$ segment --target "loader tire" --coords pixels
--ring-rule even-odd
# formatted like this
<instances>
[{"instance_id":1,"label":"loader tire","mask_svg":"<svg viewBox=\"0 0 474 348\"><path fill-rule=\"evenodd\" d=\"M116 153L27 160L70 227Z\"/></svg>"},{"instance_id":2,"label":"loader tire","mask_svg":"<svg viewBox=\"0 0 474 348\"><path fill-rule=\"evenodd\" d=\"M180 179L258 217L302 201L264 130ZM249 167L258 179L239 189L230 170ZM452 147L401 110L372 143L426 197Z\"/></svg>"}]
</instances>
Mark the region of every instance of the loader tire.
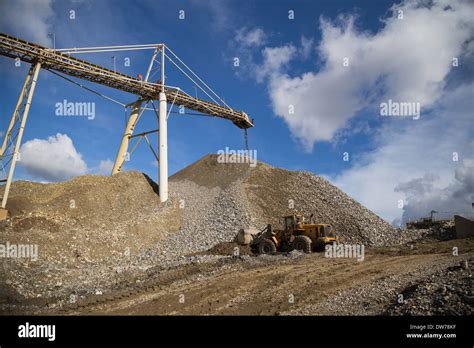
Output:
<instances>
[{"instance_id":1,"label":"loader tire","mask_svg":"<svg viewBox=\"0 0 474 348\"><path fill-rule=\"evenodd\" d=\"M293 250L303 251L305 253L311 253L312 251L312 243L310 238L306 236L302 235L296 236L293 241L292 246Z\"/></svg>"},{"instance_id":2,"label":"loader tire","mask_svg":"<svg viewBox=\"0 0 474 348\"><path fill-rule=\"evenodd\" d=\"M258 245L258 250L259 254L275 254L276 252L276 246L272 240L265 238L261 240Z\"/></svg>"}]
</instances>

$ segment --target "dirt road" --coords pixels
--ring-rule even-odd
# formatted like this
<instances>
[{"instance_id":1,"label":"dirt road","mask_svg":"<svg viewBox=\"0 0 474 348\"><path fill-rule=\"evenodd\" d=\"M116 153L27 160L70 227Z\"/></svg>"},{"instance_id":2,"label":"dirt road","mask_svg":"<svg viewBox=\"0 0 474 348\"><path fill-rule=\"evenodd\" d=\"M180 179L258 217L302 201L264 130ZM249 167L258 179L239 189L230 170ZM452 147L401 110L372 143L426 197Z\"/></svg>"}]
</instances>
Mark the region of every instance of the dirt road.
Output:
<instances>
[{"instance_id":1,"label":"dirt road","mask_svg":"<svg viewBox=\"0 0 474 348\"><path fill-rule=\"evenodd\" d=\"M471 239L417 244L413 247L372 249L366 252L365 260L361 262L354 259L337 258L333 259L325 258L323 253L316 253L298 256L293 259L287 256L274 256L235 258L210 266L200 266L198 270L193 272L185 272L185 276L177 277L166 285L156 286L151 290L129 295L123 298L96 305L84 307L69 314L208 315L274 315L297 314L323 315L346 314L381 314L390 305L394 303L405 288L424 281L436 272L474 257L474 241ZM460 253L456 256L452 254L454 246Z\"/></svg>"}]
</instances>

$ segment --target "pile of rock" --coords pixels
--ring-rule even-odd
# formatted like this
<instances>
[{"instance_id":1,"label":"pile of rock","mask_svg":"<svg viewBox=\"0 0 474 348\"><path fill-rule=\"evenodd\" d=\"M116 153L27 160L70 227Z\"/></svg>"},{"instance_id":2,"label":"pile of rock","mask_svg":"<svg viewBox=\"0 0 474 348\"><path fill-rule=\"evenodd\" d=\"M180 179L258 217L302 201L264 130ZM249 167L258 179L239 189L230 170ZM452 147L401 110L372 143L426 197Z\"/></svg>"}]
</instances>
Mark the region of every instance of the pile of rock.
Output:
<instances>
[{"instance_id":1,"label":"pile of rock","mask_svg":"<svg viewBox=\"0 0 474 348\"><path fill-rule=\"evenodd\" d=\"M307 172L298 172L293 174L290 183L290 188L296 197L302 197L297 201L301 210L309 213L313 213L316 221L325 223L329 223L334 226L342 242L351 243L365 244L369 246L376 246L396 244L400 243L400 237L396 230L388 223L353 199L323 178Z\"/></svg>"},{"instance_id":2,"label":"pile of rock","mask_svg":"<svg viewBox=\"0 0 474 348\"><path fill-rule=\"evenodd\" d=\"M435 238L442 241L446 240L450 240L456 238L456 232L455 225L453 220L446 220L441 223L441 224L434 226L430 229L431 235Z\"/></svg>"},{"instance_id":3,"label":"pile of rock","mask_svg":"<svg viewBox=\"0 0 474 348\"><path fill-rule=\"evenodd\" d=\"M446 241L456 238L456 233L455 224L453 220L444 220L436 224L432 224L429 228L417 229L413 228L401 230L400 229L401 241L405 241L405 239L404 236L409 236L409 239L416 240L423 239L427 241L432 240ZM405 242L409 242L411 240L408 240Z\"/></svg>"},{"instance_id":4,"label":"pile of rock","mask_svg":"<svg viewBox=\"0 0 474 348\"><path fill-rule=\"evenodd\" d=\"M204 187L188 180L176 180L171 182L172 200L180 206L182 219L180 230L169 235L140 257L140 262L154 263L158 262L165 263L170 263L185 255L206 250L219 243L233 241L240 226L248 227L255 224L255 220L252 216L250 208L246 199L240 182L235 182L224 188L218 187Z\"/></svg>"},{"instance_id":5,"label":"pile of rock","mask_svg":"<svg viewBox=\"0 0 474 348\"><path fill-rule=\"evenodd\" d=\"M176 204L162 205L156 193L156 187L145 175L135 172L127 172L111 177L88 175L79 177L60 183L43 184L23 181L13 183L8 206L11 217L0 226L0 244L35 249L38 254L34 257L3 257L0 272L0 293L5 292L16 298L36 298L40 296L61 296L85 289L94 291L99 287L105 287L114 282L117 269L127 269L135 255L149 249L167 235L180 229L180 211Z\"/></svg>"},{"instance_id":6,"label":"pile of rock","mask_svg":"<svg viewBox=\"0 0 474 348\"><path fill-rule=\"evenodd\" d=\"M281 228L281 216L294 209L304 212L307 217L313 212L313 221L333 225L342 242L364 244L368 246L380 246L406 243L423 237L424 233L417 233L394 229L385 221L334 186L324 179L307 172L294 172L277 168L261 163L254 167L244 164L218 163L216 155L209 155L191 165L170 179L171 200L180 207L182 220L180 230L165 237L156 245L140 257L140 262L167 262L178 259L184 255L207 250L216 244L233 241L239 229L254 228L260 230L269 223Z\"/></svg>"}]
</instances>

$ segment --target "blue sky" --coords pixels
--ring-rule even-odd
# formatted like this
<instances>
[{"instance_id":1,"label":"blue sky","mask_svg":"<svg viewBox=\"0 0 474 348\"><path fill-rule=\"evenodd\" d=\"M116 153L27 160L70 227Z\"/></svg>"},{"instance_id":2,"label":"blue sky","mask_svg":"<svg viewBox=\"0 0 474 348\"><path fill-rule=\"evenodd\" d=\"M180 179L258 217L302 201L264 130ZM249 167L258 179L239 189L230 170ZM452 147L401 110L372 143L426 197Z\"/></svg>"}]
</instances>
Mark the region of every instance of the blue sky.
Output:
<instances>
[{"instance_id":1,"label":"blue sky","mask_svg":"<svg viewBox=\"0 0 474 348\"><path fill-rule=\"evenodd\" d=\"M389 221L418 217L437 207L440 211L467 210L467 201L472 200L471 183L473 127L471 114L473 45L466 44L472 37L472 25L467 24L473 6L462 1L451 4L440 2L428 7L412 2L372 1L112 1L12 1L0 0L0 6L6 15L0 26L0 31L51 47L53 42L46 34L55 32L56 48L155 43L164 42L234 108L245 111L256 123L249 133L250 147L258 151L258 159L276 166L294 170L307 170L325 177ZM46 71L41 71L23 142L38 140L45 141L58 133L66 135L72 143L69 155L82 157L79 173L101 173L115 157L124 127L124 109L63 80ZM177 171L205 155L224 148L243 149L243 132L226 120L203 117L171 115L169 125L169 156L171 173ZM10 115L29 66L15 67L11 59L0 56L0 71L3 92L0 97L0 113ZM111 56L115 54L117 70L133 76L146 70L150 55L148 51L80 55L84 59L110 68L114 66ZM420 120L380 117L379 103L388 100L421 102L423 114ZM59 117L55 115L55 104L64 100L75 102L95 102L96 112L94 121L83 117ZM156 180L157 170L150 152L143 142L125 168L143 171ZM191 84L175 69L167 65L167 84L181 87L190 94L196 94ZM32 169L25 164L17 166L16 179L51 180L47 173ZM134 102L134 96L99 86L87 85L124 103ZM154 113L145 113L136 131L157 128ZM289 104L295 105L295 115L287 115L285 110ZM458 57L462 63L454 69L451 64L451 57ZM430 138L439 139L432 147L421 141ZM453 105L466 113L460 115L445 105ZM8 117L1 117L0 126L5 129ZM40 142L33 142L29 148L38 151ZM127 56L132 64L129 68L122 64ZM233 66L235 56L240 59L240 67ZM349 67L343 67L342 60L349 57ZM185 10L185 19L179 19L179 10ZM349 161L343 161L343 152L349 152ZM451 159L454 151L460 156L456 162ZM287 18L290 10L294 11L294 19ZM70 19L70 10L75 11L75 19ZM406 18L398 19L400 9ZM76 174L65 170L65 177ZM446 120L454 120L454 124L448 125ZM451 133L448 139L442 136Z\"/></svg>"}]
</instances>

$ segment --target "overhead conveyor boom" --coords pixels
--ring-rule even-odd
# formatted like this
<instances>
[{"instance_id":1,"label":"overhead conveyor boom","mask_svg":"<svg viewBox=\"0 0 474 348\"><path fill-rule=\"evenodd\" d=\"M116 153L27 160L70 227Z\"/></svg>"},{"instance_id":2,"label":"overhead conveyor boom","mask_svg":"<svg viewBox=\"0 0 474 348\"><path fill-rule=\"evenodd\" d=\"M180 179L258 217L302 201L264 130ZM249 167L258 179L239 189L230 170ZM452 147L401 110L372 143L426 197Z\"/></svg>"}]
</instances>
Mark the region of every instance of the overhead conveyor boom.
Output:
<instances>
[{"instance_id":1,"label":"overhead conveyor boom","mask_svg":"<svg viewBox=\"0 0 474 348\"><path fill-rule=\"evenodd\" d=\"M138 79L94 64L78 58L26 41L4 34L0 34L0 55L6 56L29 63L40 62L43 69L48 69L71 76L103 85L137 95L144 99L158 99L161 86L153 83L142 81ZM168 100L173 101L177 105L181 105L186 108L206 114L230 120L238 127L242 129L247 129L253 127L253 123L249 118L247 114L241 111L235 111L228 107L190 96L178 88L165 87L165 93Z\"/></svg>"}]
</instances>

